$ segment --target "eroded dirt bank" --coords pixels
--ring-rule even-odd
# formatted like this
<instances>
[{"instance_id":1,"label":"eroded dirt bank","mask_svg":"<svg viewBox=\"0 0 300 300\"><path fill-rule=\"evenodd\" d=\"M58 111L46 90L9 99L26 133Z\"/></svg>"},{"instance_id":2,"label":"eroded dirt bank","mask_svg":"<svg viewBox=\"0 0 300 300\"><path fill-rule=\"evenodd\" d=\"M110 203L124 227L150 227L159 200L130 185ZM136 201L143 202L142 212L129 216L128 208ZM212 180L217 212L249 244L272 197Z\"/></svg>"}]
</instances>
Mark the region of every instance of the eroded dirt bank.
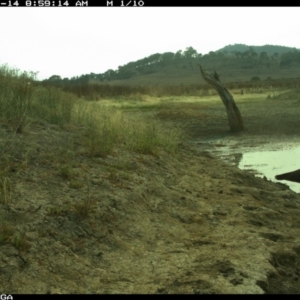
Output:
<instances>
[{"instance_id":1,"label":"eroded dirt bank","mask_svg":"<svg viewBox=\"0 0 300 300\"><path fill-rule=\"evenodd\" d=\"M226 164L195 146L185 142L181 145L177 158L162 152L156 156L128 153L120 149L106 158L89 159L83 155L78 155L74 172L83 183L81 189L69 180L63 180L56 167L43 154L43 148L56 150L58 144L72 137L72 131L66 132L52 126L30 128L26 136L20 136L36 151L28 161L29 167L18 175L12 201L7 204L1 204L2 238L6 233L9 239L0 245L0 286L3 293L263 293L300 293L299 273L300 237L300 196L283 186L261 179ZM219 114L216 110L198 112L204 116L199 122L198 116L177 118L176 122L190 132L192 139L204 139L212 134L227 133L220 106ZM274 113L266 113L275 107L270 101L261 104L261 111L251 125L250 121L258 110L250 104L241 107L248 129L243 138L258 131L254 127L261 128L261 134L266 136L277 129L284 135L291 128L273 127L264 124L275 124L282 109L288 106L283 100ZM294 125L299 123L295 107L294 102L289 102L294 118ZM269 119L259 118L260 114L267 115ZM213 126L208 127L208 120L212 122Z\"/></svg>"}]
</instances>

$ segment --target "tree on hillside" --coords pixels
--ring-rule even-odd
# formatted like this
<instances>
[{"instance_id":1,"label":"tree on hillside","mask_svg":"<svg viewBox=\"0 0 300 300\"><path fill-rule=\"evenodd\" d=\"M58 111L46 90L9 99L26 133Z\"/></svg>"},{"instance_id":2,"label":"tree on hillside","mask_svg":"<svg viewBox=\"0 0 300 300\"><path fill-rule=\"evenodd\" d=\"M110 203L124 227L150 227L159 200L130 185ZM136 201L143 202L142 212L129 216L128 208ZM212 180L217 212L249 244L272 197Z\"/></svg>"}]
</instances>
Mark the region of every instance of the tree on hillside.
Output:
<instances>
[{"instance_id":1,"label":"tree on hillside","mask_svg":"<svg viewBox=\"0 0 300 300\"><path fill-rule=\"evenodd\" d=\"M174 57L174 53L170 52L165 52L167 53L163 53L160 58L160 65L162 66L166 66L168 65L173 61Z\"/></svg>"},{"instance_id":2,"label":"tree on hillside","mask_svg":"<svg viewBox=\"0 0 300 300\"><path fill-rule=\"evenodd\" d=\"M258 57L258 56L257 52L251 52L251 56L253 59L257 59Z\"/></svg>"},{"instance_id":3,"label":"tree on hillside","mask_svg":"<svg viewBox=\"0 0 300 300\"><path fill-rule=\"evenodd\" d=\"M103 78L106 80L110 81L115 76L116 72L114 70L110 69L108 70L104 73L103 74Z\"/></svg>"},{"instance_id":4,"label":"tree on hillside","mask_svg":"<svg viewBox=\"0 0 300 300\"><path fill-rule=\"evenodd\" d=\"M215 89L216 89L222 101L226 108L227 115L229 123L230 129L233 132L239 132L244 130L243 120L240 112L232 96L227 89L222 83L217 72L211 73L208 72L203 69L201 65L199 65L200 71L202 76L205 81Z\"/></svg>"},{"instance_id":5,"label":"tree on hillside","mask_svg":"<svg viewBox=\"0 0 300 300\"><path fill-rule=\"evenodd\" d=\"M235 54L236 58L239 58L237 59L241 58L241 52L239 51L237 51L233 54Z\"/></svg>"},{"instance_id":6,"label":"tree on hillside","mask_svg":"<svg viewBox=\"0 0 300 300\"><path fill-rule=\"evenodd\" d=\"M262 66L264 65L268 67L270 66L270 59L268 55L265 51L264 51L260 53L259 58L260 65Z\"/></svg>"},{"instance_id":7,"label":"tree on hillside","mask_svg":"<svg viewBox=\"0 0 300 300\"><path fill-rule=\"evenodd\" d=\"M264 51L260 53L259 58L262 62L263 61L269 60L268 54Z\"/></svg>"},{"instance_id":8,"label":"tree on hillside","mask_svg":"<svg viewBox=\"0 0 300 300\"><path fill-rule=\"evenodd\" d=\"M150 55L147 59L148 63L153 64L158 63L160 59L161 55L160 53L155 53L157 54Z\"/></svg>"},{"instance_id":9,"label":"tree on hillside","mask_svg":"<svg viewBox=\"0 0 300 300\"><path fill-rule=\"evenodd\" d=\"M61 76L57 75L51 75L53 76L49 77L48 81L53 82L57 81L61 81L62 80Z\"/></svg>"},{"instance_id":10,"label":"tree on hillside","mask_svg":"<svg viewBox=\"0 0 300 300\"><path fill-rule=\"evenodd\" d=\"M187 47L185 51L183 53L184 57L189 58L193 58L197 57L197 52L194 48L190 47Z\"/></svg>"},{"instance_id":11,"label":"tree on hillside","mask_svg":"<svg viewBox=\"0 0 300 300\"><path fill-rule=\"evenodd\" d=\"M250 52L251 51L247 50L241 53L241 57L244 59L246 59L250 56Z\"/></svg>"},{"instance_id":12,"label":"tree on hillside","mask_svg":"<svg viewBox=\"0 0 300 300\"><path fill-rule=\"evenodd\" d=\"M287 52L282 54L281 57L280 67L281 66L287 66L293 63L300 63L300 51L295 50L293 51Z\"/></svg>"},{"instance_id":13,"label":"tree on hillside","mask_svg":"<svg viewBox=\"0 0 300 300\"><path fill-rule=\"evenodd\" d=\"M166 52L161 55L161 60L164 61L168 61L174 59L174 53L172 52Z\"/></svg>"},{"instance_id":14,"label":"tree on hillside","mask_svg":"<svg viewBox=\"0 0 300 300\"><path fill-rule=\"evenodd\" d=\"M179 60L180 59L183 57L182 50L178 50L175 54L174 56L175 60Z\"/></svg>"}]
</instances>

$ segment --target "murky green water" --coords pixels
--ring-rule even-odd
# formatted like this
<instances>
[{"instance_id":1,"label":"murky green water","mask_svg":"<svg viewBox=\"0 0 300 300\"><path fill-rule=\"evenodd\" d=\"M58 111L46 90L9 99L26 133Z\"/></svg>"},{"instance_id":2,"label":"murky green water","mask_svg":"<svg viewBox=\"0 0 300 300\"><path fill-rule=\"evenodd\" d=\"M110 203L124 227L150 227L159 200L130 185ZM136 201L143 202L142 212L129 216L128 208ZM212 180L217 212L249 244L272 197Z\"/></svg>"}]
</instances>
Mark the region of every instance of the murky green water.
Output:
<instances>
[{"instance_id":1,"label":"murky green water","mask_svg":"<svg viewBox=\"0 0 300 300\"><path fill-rule=\"evenodd\" d=\"M297 170L300 169L300 138L290 142L275 142L271 140L265 140L256 141L255 144L248 141L241 143L237 138L231 139L227 138L217 141L210 142L214 149L212 153L220 157L229 163L236 165L241 169L252 173L256 176L261 177L265 176L269 180L286 184L295 192L300 193L300 183L297 183L283 180L279 181L275 179L276 175Z\"/></svg>"}]
</instances>

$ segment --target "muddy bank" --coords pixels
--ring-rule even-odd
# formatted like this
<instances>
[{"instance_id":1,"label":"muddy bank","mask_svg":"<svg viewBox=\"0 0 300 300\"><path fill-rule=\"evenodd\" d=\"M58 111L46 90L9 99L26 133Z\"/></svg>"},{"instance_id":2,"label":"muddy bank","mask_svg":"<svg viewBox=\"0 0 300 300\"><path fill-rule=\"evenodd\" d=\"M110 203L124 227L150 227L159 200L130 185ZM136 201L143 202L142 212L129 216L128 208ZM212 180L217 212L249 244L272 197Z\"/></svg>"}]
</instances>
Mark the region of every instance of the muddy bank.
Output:
<instances>
[{"instance_id":1,"label":"muddy bank","mask_svg":"<svg viewBox=\"0 0 300 300\"><path fill-rule=\"evenodd\" d=\"M1 237L8 237L0 246L0 288L7 293L214 293L300 293L299 275L300 233L299 209L300 196L281 185L261 179L227 164L192 143L186 142L181 144L178 155L174 157L162 152L155 156L129 153L120 149L106 158L89 158L82 155L77 155L74 172L82 181L82 186L75 186L67 177L63 180L55 165L43 156L43 146L54 150L58 147L51 140L62 143L74 133L48 127L47 129L31 128L26 135L26 142L41 147L35 154L40 159L28 160L29 167L18 175L11 203L1 205ZM194 117L177 118L175 123L191 133L190 140L203 142L214 135L229 135L224 118L220 117L224 108L220 105L220 111L200 111L208 117L204 120ZM254 134L265 136L271 135L271 126L265 126L265 119L257 117L262 123L252 121L255 108L245 103L242 109L248 131L242 135ZM274 106L266 102L265 111L260 113L270 116L268 124L277 122L279 111L267 114ZM277 125L283 136L292 129Z\"/></svg>"}]
</instances>

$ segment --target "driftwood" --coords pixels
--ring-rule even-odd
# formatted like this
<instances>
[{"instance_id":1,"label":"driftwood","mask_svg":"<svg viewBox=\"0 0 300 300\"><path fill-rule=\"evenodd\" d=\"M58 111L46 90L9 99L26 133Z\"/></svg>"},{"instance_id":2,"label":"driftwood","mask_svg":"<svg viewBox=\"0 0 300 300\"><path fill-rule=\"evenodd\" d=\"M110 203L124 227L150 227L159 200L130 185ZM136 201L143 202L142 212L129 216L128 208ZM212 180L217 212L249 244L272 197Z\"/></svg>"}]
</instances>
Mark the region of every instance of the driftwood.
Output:
<instances>
[{"instance_id":1,"label":"driftwood","mask_svg":"<svg viewBox=\"0 0 300 300\"><path fill-rule=\"evenodd\" d=\"M243 121L241 114L232 96L227 89L221 82L219 76L217 72L211 73L208 72L203 69L201 65L199 65L201 74L205 81L209 84L215 89L216 89L222 101L226 108L227 115L229 123L230 129L233 132L238 132L243 131L244 128Z\"/></svg>"}]
</instances>

